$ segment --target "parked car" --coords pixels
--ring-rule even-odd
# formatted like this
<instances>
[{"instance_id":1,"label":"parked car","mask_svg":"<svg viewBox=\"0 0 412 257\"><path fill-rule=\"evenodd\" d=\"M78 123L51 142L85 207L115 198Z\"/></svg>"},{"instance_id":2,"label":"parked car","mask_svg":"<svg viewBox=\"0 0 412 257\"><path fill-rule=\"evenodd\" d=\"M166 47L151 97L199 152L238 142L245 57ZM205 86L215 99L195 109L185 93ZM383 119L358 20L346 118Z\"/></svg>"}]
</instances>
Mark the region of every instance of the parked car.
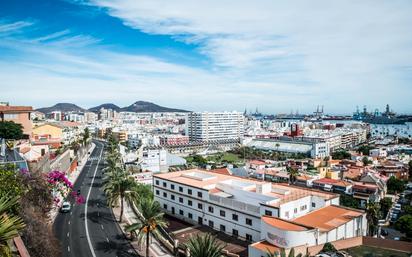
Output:
<instances>
[{"instance_id":1,"label":"parked car","mask_svg":"<svg viewBox=\"0 0 412 257\"><path fill-rule=\"evenodd\" d=\"M63 202L62 207L61 205L60 211L63 213L70 212L71 208L71 204L68 202Z\"/></svg>"},{"instance_id":2,"label":"parked car","mask_svg":"<svg viewBox=\"0 0 412 257\"><path fill-rule=\"evenodd\" d=\"M394 240L399 241L400 239L400 237L394 237L393 241Z\"/></svg>"}]
</instances>

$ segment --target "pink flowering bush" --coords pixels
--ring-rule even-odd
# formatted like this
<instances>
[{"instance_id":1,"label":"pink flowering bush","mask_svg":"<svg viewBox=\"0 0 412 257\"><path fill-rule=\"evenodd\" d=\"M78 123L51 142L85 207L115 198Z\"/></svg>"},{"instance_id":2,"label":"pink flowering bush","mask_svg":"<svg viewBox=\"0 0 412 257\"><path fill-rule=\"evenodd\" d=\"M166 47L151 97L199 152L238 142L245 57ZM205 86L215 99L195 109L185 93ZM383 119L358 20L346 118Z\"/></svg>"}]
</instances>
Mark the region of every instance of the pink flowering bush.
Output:
<instances>
[{"instance_id":1,"label":"pink flowering bush","mask_svg":"<svg viewBox=\"0 0 412 257\"><path fill-rule=\"evenodd\" d=\"M47 181L52 187L55 194L54 197L54 201L58 206L60 202L60 197L65 198L71 191L71 196L74 198L76 203L81 204L85 203L84 197L72 191L73 185L66 176L63 172L55 170L56 171L49 172L47 175Z\"/></svg>"}]
</instances>

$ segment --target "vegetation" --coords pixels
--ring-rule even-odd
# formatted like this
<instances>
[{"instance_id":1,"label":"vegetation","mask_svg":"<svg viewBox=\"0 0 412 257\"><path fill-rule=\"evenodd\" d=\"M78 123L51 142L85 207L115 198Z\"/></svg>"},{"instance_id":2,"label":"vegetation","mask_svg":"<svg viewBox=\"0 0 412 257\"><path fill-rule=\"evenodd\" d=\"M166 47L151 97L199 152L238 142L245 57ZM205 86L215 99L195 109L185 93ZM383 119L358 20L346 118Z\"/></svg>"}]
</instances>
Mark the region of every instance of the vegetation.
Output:
<instances>
[{"instance_id":1,"label":"vegetation","mask_svg":"<svg viewBox=\"0 0 412 257\"><path fill-rule=\"evenodd\" d=\"M299 171L296 169L291 167L287 167L287 171L289 175L289 183L294 184L296 182L297 178L299 175Z\"/></svg>"},{"instance_id":2,"label":"vegetation","mask_svg":"<svg viewBox=\"0 0 412 257\"><path fill-rule=\"evenodd\" d=\"M351 196L345 194L341 194L343 195L340 195L340 205L352 208L358 209L359 207L359 203L356 199Z\"/></svg>"},{"instance_id":3,"label":"vegetation","mask_svg":"<svg viewBox=\"0 0 412 257\"><path fill-rule=\"evenodd\" d=\"M369 202L366 211L366 216L368 223L368 234L369 236L373 236L377 233L378 227L378 223L380 215L380 208L378 203L375 203Z\"/></svg>"},{"instance_id":4,"label":"vegetation","mask_svg":"<svg viewBox=\"0 0 412 257\"><path fill-rule=\"evenodd\" d=\"M60 256L60 248L57 240L51 231L47 216L53 205L53 199L51 189L53 188L42 174L34 173L30 173L26 170L18 170L14 165L0 166L0 182L2 186L0 188L0 198L18 199L17 203L9 205L7 211L8 215L13 215L17 217L26 224L23 228L18 228L19 232L27 249L32 257L49 257ZM14 203L12 199L9 203Z\"/></svg>"},{"instance_id":5,"label":"vegetation","mask_svg":"<svg viewBox=\"0 0 412 257\"><path fill-rule=\"evenodd\" d=\"M401 232L405 234L408 239L412 239L412 215L408 214L409 215L405 215L399 218L397 222L395 224L395 228Z\"/></svg>"},{"instance_id":6,"label":"vegetation","mask_svg":"<svg viewBox=\"0 0 412 257\"><path fill-rule=\"evenodd\" d=\"M23 132L23 128L21 124L14 123L13 121L3 121L1 122L0 123L0 138L7 139L11 139L18 140L23 138L24 137Z\"/></svg>"},{"instance_id":7,"label":"vegetation","mask_svg":"<svg viewBox=\"0 0 412 257\"><path fill-rule=\"evenodd\" d=\"M203 257L219 257L223 256L222 251L224 249L225 245L224 245L217 240L216 237L212 236L212 235L208 233L204 235L201 235L198 234L191 238L190 239L186 246L189 252L190 252L190 256Z\"/></svg>"},{"instance_id":8,"label":"vegetation","mask_svg":"<svg viewBox=\"0 0 412 257\"><path fill-rule=\"evenodd\" d=\"M337 250L334 246L334 245L328 242L326 243L325 243L321 251L322 252L330 252L334 253L332 252L337 252Z\"/></svg>"},{"instance_id":9,"label":"vegetation","mask_svg":"<svg viewBox=\"0 0 412 257\"><path fill-rule=\"evenodd\" d=\"M382 216L382 217L386 217L393 203L391 198L387 197L386 197L380 200L380 209Z\"/></svg>"},{"instance_id":10,"label":"vegetation","mask_svg":"<svg viewBox=\"0 0 412 257\"><path fill-rule=\"evenodd\" d=\"M372 146L367 145L364 145L360 146L357 150L357 152L362 154L366 156L368 156L370 152L370 150L374 149L374 147Z\"/></svg>"},{"instance_id":11,"label":"vegetation","mask_svg":"<svg viewBox=\"0 0 412 257\"><path fill-rule=\"evenodd\" d=\"M367 165L374 163L366 156L365 155L362 159L362 162L364 166L369 166Z\"/></svg>"},{"instance_id":12,"label":"vegetation","mask_svg":"<svg viewBox=\"0 0 412 257\"><path fill-rule=\"evenodd\" d=\"M90 132L88 128L86 127L84 130L83 137L82 142L83 140L83 145L86 145L90 137Z\"/></svg>"},{"instance_id":13,"label":"vegetation","mask_svg":"<svg viewBox=\"0 0 412 257\"><path fill-rule=\"evenodd\" d=\"M138 209L141 215L141 220L126 227L126 231L134 233L137 235L138 242L142 245L145 240L146 242L146 257L149 257L150 236L154 236L153 235L158 227L166 227L167 223L163 216L164 214L161 209L159 202L153 200L153 199L144 198L139 201L138 205Z\"/></svg>"},{"instance_id":14,"label":"vegetation","mask_svg":"<svg viewBox=\"0 0 412 257\"><path fill-rule=\"evenodd\" d=\"M286 253L285 249L283 248L278 252L273 252L267 251L266 253L266 257L286 257ZM295 251L294 248L291 248L288 255L287 256L290 257L302 257L303 255L301 253L297 255L295 255ZM304 256L309 256L307 255L306 255Z\"/></svg>"},{"instance_id":15,"label":"vegetation","mask_svg":"<svg viewBox=\"0 0 412 257\"><path fill-rule=\"evenodd\" d=\"M391 176L387 182L387 192L390 194L395 194L404 191L406 187L406 181L395 178L397 177Z\"/></svg>"},{"instance_id":16,"label":"vegetation","mask_svg":"<svg viewBox=\"0 0 412 257\"><path fill-rule=\"evenodd\" d=\"M11 213L11 209L17 205L18 198L16 197L10 198L5 196L0 198L0 256L11 256L10 250L8 246L8 241L12 239L17 236L19 231L21 231L24 227L23 220L19 217Z\"/></svg>"},{"instance_id":17,"label":"vegetation","mask_svg":"<svg viewBox=\"0 0 412 257\"><path fill-rule=\"evenodd\" d=\"M345 150L338 150L340 151L336 151L332 153L332 158L337 160L348 159L351 157L351 154Z\"/></svg>"}]
</instances>

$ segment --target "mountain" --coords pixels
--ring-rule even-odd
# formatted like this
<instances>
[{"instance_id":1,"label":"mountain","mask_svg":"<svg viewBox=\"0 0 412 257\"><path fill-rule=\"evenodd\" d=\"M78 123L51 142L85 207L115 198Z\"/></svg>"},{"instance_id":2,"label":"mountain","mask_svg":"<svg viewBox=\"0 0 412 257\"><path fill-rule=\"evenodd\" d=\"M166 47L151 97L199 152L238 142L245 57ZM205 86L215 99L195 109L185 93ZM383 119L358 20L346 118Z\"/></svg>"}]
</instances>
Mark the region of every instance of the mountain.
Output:
<instances>
[{"instance_id":1,"label":"mountain","mask_svg":"<svg viewBox=\"0 0 412 257\"><path fill-rule=\"evenodd\" d=\"M140 101L138 101L131 105L120 109L120 111L129 112L189 112L189 111L178 109L169 108L160 106L150 102Z\"/></svg>"},{"instance_id":2,"label":"mountain","mask_svg":"<svg viewBox=\"0 0 412 257\"><path fill-rule=\"evenodd\" d=\"M104 103L106 104L102 104L98 106L90 108L89 110L88 108L89 111L98 113L99 112L101 108L110 109L114 110L118 112L121 108L118 106L112 103Z\"/></svg>"},{"instance_id":3,"label":"mountain","mask_svg":"<svg viewBox=\"0 0 412 257\"><path fill-rule=\"evenodd\" d=\"M45 114L50 113L54 111L69 112L82 112L86 111L82 108L74 104L70 103L58 103L54 105L55 106L40 108L36 110Z\"/></svg>"}]
</instances>

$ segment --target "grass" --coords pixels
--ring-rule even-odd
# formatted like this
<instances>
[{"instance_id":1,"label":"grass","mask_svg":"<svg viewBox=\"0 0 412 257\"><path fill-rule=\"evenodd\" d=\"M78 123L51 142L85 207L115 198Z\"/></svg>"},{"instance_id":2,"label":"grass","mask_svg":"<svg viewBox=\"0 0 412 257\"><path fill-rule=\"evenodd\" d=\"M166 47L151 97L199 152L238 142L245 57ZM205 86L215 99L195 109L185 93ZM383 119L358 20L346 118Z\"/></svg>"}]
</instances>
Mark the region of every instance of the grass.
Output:
<instances>
[{"instance_id":1,"label":"grass","mask_svg":"<svg viewBox=\"0 0 412 257\"><path fill-rule=\"evenodd\" d=\"M222 163L226 162L231 163L237 163L244 160L242 160L235 154L226 152L222 154L216 154L208 156L207 159L208 161L212 161L216 163Z\"/></svg>"},{"instance_id":2,"label":"grass","mask_svg":"<svg viewBox=\"0 0 412 257\"><path fill-rule=\"evenodd\" d=\"M408 253L401 252L392 250L373 247L365 246L358 246L353 248L345 249L345 251L346 251L353 256L360 257L360 256L365 257L409 257Z\"/></svg>"}]
</instances>

